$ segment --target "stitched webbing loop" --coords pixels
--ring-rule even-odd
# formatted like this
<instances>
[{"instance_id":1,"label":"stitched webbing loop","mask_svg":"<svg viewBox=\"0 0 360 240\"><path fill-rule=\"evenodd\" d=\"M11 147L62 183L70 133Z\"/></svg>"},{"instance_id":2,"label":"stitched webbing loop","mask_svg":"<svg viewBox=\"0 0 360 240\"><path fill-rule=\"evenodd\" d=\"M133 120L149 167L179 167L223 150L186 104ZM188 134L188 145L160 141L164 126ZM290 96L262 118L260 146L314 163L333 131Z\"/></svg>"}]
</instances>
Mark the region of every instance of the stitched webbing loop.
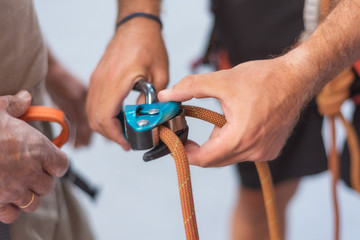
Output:
<instances>
[{"instance_id":1,"label":"stitched webbing loop","mask_svg":"<svg viewBox=\"0 0 360 240\"><path fill-rule=\"evenodd\" d=\"M64 113L61 111L57 109L49 107L39 106L31 106L25 114L18 119L20 119L28 122L31 121L42 121L55 122L59 124L62 128L61 133L54 139L52 141L56 146L60 148L61 147L65 144L68 138L69 134L69 123Z\"/></svg>"}]
</instances>

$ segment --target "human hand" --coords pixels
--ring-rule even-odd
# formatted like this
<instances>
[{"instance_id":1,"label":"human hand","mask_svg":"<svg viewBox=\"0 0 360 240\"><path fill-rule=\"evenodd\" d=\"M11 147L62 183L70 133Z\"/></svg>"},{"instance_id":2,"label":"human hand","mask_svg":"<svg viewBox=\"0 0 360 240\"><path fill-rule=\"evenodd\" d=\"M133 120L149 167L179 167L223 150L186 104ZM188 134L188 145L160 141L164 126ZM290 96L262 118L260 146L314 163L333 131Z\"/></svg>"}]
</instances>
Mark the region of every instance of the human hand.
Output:
<instances>
[{"instance_id":1,"label":"human hand","mask_svg":"<svg viewBox=\"0 0 360 240\"><path fill-rule=\"evenodd\" d=\"M38 131L25 122L17 118L25 114L31 103L31 96L27 91L22 91L13 96L4 96L0 97L0 178L0 221L6 223L10 223L17 219L20 211L31 212L38 208L40 201L40 197L49 193L54 188L54 181L53 177L61 177L66 171L68 167L68 163L67 156Z\"/></svg>"},{"instance_id":2,"label":"human hand","mask_svg":"<svg viewBox=\"0 0 360 240\"><path fill-rule=\"evenodd\" d=\"M104 54L97 67L91 77L87 105L87 112L90 125L93 130L97 131L107 138L119 143L125 150L131 149L129 143L124 139L120 122L116 117L120 112L124 98L125 98L139 79L143 78L152 83L157 90L165 88L168 82L168 60L166 50L161 35L161 30L160 26L157 22L143 18L134 18L119 27ZM141 102L140 98L137 102Z\"/></svg>"},{"instance_id":3,"label":"human hand","mask_svg":"<svg viewBox=\"0 0 360 240\"><path fill-rule=\"evenodd\" d=\"M75 139L69 139L74 142L75 148L88 145L91 138L92 131L87 121L86 114L86 105L87 87L79 80L62 66L49 50L49 57L48 72L46 78L46 86L49 93L54 102L69 118L71 129L75 131Z\"/></svg>"},{"instance_id":4,"label":"human hand","mask_svg":"<svg viewBox=\"0 0 360 240\"><path fill-rule=\"evenodd\" d=\"M248 62L237 66L229 70L224 70L212 73L187 76L170 89L159 92L158 96L160 101L186 101L192 98L202 98L213 97L219 100L227 122L222 128L215 128L209 139L201 146L191 141L187 142L185 146L188 158L190 164L205 167L216 167L228 165L243 161L261 161L274 159L278 155L291 131L303 106L312 97L308 93L313 85L305 81L311 78L313 73L309 71L297 72L293 62L286 55L277 59Z\"/></svg>"}]
</instances>

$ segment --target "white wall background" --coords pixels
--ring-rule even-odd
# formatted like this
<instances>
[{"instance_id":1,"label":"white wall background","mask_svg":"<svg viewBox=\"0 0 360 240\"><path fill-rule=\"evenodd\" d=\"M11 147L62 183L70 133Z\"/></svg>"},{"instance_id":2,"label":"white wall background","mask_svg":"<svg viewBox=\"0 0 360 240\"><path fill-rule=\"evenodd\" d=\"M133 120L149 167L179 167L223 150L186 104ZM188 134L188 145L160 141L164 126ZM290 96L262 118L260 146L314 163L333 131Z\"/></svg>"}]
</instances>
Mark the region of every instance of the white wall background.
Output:
<instances>
[{"instance_id":1,"label":"white wall background","mask_svg":"<svg viewBox=\"0 0 360 240\"><path fill-rule=\"evenodd\" d=\"M137 240L144 239L185 239L178 193L176 173L173 159L169 156L150 163L143 163L142 158L143 152L132 152L126 153L118 146L95 134L91 147L74 152L69 146L64 149L73 160L73 166L102 190L94 203L80 191L78 195L83 203L98 239L104 240L121 239ZM66 66L87 84L92 71L95 67L113 33L116 10L116 1L77 0L49 1L34 0L45 36L56 55ZM202 53L211 25L211 17L207 0L189 0L175 1L165 0L162 17L164 24L163 32L170 58L170 86L189 73L190 62ZM232 207L235 199L238 183L235 169L229 167L218 169L203 169L191 167L193 190L200 237L207 240L229 239L229 225ZM328 174L305 178L302 182L296 195L290 205L288 216L289 221L287 239L293 240L314 239L332 239L333 220L330 196L330 182ZM342 240L360 239L359 217L360 213L360 198L340 183L339 187L341 210L341 228ZM203 143L212 129L211 125L195 120L189 120L191 138ZM191 101L190 103L220 111L220 109L214 100ZM127 101L132 102L135 96L131 96Z\"/></svg>"}]
</instances>

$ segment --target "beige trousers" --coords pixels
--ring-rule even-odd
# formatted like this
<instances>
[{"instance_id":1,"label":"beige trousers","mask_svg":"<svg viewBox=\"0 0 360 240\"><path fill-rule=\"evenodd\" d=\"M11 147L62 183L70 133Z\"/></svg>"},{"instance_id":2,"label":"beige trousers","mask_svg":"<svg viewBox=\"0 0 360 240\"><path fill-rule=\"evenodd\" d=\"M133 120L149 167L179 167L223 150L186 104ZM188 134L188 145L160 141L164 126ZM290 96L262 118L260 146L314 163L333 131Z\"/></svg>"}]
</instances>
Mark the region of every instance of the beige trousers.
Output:
<instances>
[{"instance_id":1,"label":"beige trousers","mask_svg":"<svg viewBox=\"0 0 360 240\"><path fill-rule=\"evenodd\" d=\"M14 223L10 225L10 232L11 240L90 240L94 239L84 213L73 193L73 184L67 181L62 181L58 180L56 184L56 188L48 195L41 198L41 205L34 213L28 213L22 212L19 218Z\"/></svg>"}]
</instances>

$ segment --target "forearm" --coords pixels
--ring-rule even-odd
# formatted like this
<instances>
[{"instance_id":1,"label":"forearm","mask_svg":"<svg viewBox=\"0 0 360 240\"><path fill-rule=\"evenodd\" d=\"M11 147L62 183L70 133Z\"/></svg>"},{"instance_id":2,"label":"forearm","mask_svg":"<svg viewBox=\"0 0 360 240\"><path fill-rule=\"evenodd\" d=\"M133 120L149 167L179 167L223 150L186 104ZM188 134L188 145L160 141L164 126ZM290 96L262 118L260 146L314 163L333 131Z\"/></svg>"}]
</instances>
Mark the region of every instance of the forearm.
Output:
<instances>
[{"instance_id":1,"label":"forearm","mask_svg":"<svg viewBox=\"0 0 360 240\"><path fill-rule=\"evenodd\" d=\"M308 82L304 85L311 86L312 91L309 95L314 95L328 82L337 74L345 68L360 58L360 0L342 0L312 35L308 40L288 54L293 60L300 72L307 75Z\"/></svg>"},{"instance_id":2,"label":"forearm","mask_svg":"<svg viewBox=\"0 0 360 240\"><path fill-rule=\"evenodd\" d=\"M161 0L118 0L118 14L117 21L130 14L136 12L144 12L149 13L155 15L159 17L160 13Z\"/></svg>"}]
</instances>

